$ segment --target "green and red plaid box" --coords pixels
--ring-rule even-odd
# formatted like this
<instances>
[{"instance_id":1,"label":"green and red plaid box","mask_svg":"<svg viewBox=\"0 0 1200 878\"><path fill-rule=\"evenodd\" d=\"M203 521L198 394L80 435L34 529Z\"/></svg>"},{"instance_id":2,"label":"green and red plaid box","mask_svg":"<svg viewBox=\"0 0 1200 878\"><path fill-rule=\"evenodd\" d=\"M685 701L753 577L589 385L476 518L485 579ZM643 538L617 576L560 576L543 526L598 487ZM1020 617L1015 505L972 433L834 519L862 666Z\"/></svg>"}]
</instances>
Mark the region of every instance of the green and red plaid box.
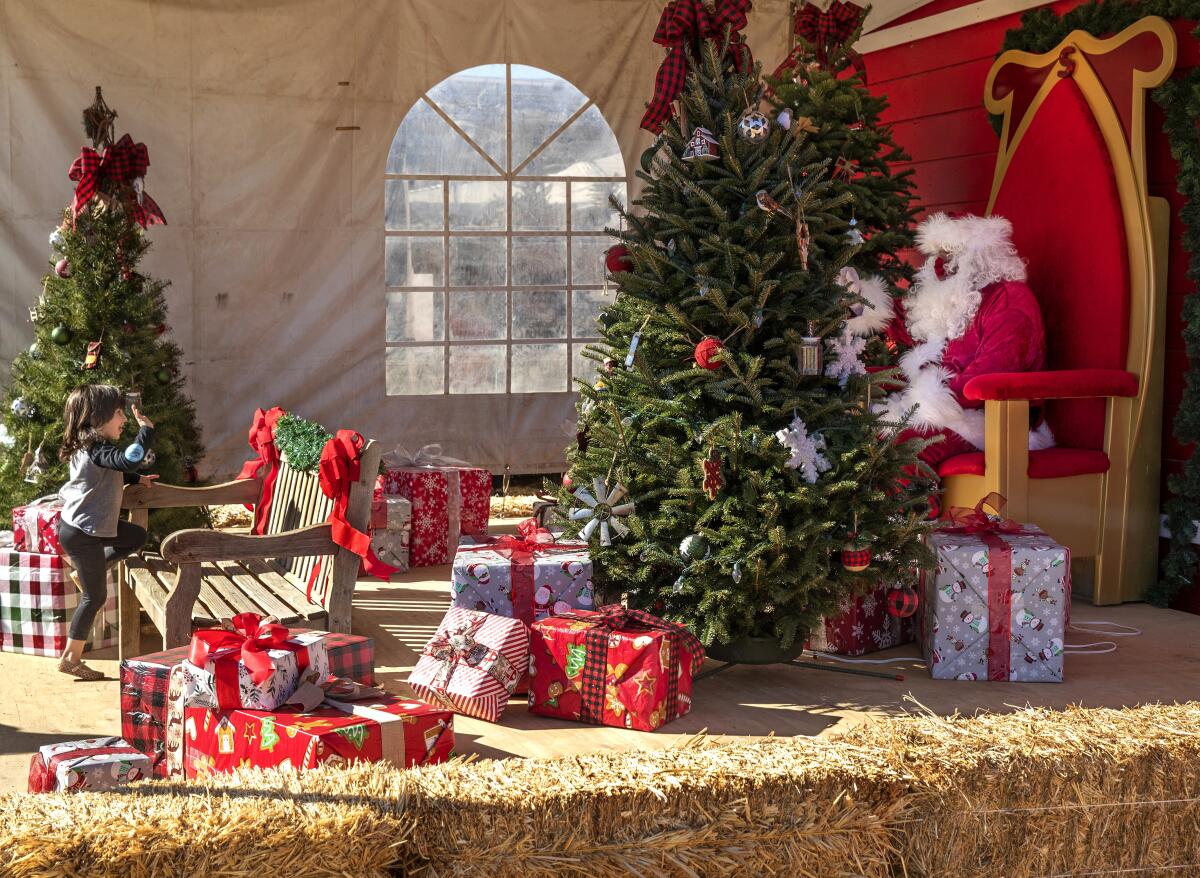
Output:
<instances>
[{"instance_id":1,"label":"green and red plaid box","mask_svg":"<svg viewBox=\"0 0 1200 878\"><path fill-rule=\"evenodd\" d=\"M69 623L81 596L67 575L63 560L58 554L18 551L9 545L0 548L0 651L58 658L67 645ZM100 649L116 644L117 617L115 579L110 576L107 601L97 617L89 636L86 649Z\"/></svg>"},{"instance_id":2,"label":"green and red plaid box","mask_svg":"<svg viewBox=\"0 0 1200 878\"><path fill-rule=\"evenodd\" d=\"M121 708L122 736L128 743L154 760L155 773L165 777L165 730L167 710L167 696L171 669L188 658L190 644L176 648L121 661ZM331 674L370 686L375 685L373 638L341 633L326 633L325 638ZM295 633L306 633L307 629L291 629Z\"/></svg>"}]
</instances>

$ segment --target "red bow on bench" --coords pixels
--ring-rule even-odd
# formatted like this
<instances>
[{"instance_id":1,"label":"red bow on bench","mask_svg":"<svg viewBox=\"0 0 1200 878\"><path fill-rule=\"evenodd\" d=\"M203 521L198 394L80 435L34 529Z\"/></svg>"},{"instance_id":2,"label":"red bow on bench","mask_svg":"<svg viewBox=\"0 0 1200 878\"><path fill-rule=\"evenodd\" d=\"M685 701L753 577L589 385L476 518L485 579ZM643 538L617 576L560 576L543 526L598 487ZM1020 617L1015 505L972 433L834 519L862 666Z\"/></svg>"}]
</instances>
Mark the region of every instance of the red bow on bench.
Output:
<instances>
[{"instance_id":1,"label":"red bow on bench","mask_svg":"<svg viewBox=\"0 0 1200 878\"><path fill-rule=\"evenodd\" d=\"M378 560L371 548L370 535L354 527L346 518L351 486L361 478L361 459L366 443L361 434L350 430L341 430L324 445L319 466L319 482L324 494L335 502L327 520L331 527L331 536L334 543L362 558L364 568L368 574L386 578L398 571ZM316 569L308 584L308 596L311 601L311 593Z\"/></svg>"},{"instance_id":2,"label":"red bow on bench","mask_svg":"<svg viewBox=\"0 0 1200 878\"><path fill-rule=\"evenodd\" d=\"M249 446L258 455L257 459L246 461L236 478L237 480L254 478L262 472L263 486L258 504L252 508L255 512L252 533L262 536L265 532L280 456L275 444L274 432L277 422L286 413L278 406L267 410L257 409L249 432Z\"/></svg>"}]
</instances>

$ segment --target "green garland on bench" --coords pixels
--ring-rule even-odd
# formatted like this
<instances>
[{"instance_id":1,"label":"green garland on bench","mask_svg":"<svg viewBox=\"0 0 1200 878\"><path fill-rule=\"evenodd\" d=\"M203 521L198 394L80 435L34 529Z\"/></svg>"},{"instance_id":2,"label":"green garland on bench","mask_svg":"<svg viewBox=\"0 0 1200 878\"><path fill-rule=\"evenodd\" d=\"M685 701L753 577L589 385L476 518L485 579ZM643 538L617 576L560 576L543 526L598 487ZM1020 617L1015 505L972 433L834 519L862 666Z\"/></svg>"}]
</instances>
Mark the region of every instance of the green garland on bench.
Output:
<instances>
[{"instance_id":1,"label":"green garland on bench","mask_svg":"<svg viewBox=\"0 0 1200 878\"><path fill-rule=\"evenodd\" d=\"M1125 0L1099 0L1076 7L1060 17L1049 8L1033 9L1022 16L1020 27L1006 33L1002 51L1016 49L1034 53L1048 52L1073 30L1081 30L1100 37L1113 35L1146 16L1157 15L1169 20L1200 21L1200 0L1145 0L1136 3ZM1165 110L1165 128L1172 155L1180 165L1176 187L1186 200L1179 214L1184 224L1183 245L1189 256L1188 278L1200 285L1200 148L1196 125L1200 115L1200 68L1194 68L1173 77L1153 93L1154 100ZM1162 564L1160 580L1147 590L1146 601L1163 607L1195 581L1199 557L1193 542L1200 513L1200 453L1192 453L1181 474L1169 478L1170 499L1164 504L1171 534L1170 549ZM1193 289L1183 304L1184 340L1189 363L1184 392L1174 423L1175 438L1185 446L1200 442L1200 295ZM991 116L996 133L1001 132L1001 116ZM1192 33L1200 38L1200 27Z\"/></svg>"},{"instance_id":2,"label":"green garland on bench","mask_svg":"<svg viewBox=\"0 0 1200 878\"><path fill-rule=\"evenodd\" d=\"M275 446L293 469L312 473L318 469L323 448L331 436L322 425L302 418L289 412L283 415L276 424L275 433Z\"/></svg>"}]
</instances>

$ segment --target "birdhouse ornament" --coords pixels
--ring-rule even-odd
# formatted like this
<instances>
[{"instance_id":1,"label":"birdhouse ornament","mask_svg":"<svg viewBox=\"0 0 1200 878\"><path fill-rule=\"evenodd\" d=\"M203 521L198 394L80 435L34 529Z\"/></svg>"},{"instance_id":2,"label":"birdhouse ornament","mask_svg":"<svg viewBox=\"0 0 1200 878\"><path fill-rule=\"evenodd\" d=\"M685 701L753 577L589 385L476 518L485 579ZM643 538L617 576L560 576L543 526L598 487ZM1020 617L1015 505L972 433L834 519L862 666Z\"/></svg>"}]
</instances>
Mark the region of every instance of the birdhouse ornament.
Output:
<instances>
[{"instance_id":1,"label":"birdhouse ornament","mask_svg":"<svg viewBox=\"0 0 1200 878\"><path fill-rule=\"evenodd\" d=\"M697 127L693 132L687 143L682 157L684 161L711 161L720 159L720 146L718 140L709 129L702 127Z\"/></svg>"}]
</instances>

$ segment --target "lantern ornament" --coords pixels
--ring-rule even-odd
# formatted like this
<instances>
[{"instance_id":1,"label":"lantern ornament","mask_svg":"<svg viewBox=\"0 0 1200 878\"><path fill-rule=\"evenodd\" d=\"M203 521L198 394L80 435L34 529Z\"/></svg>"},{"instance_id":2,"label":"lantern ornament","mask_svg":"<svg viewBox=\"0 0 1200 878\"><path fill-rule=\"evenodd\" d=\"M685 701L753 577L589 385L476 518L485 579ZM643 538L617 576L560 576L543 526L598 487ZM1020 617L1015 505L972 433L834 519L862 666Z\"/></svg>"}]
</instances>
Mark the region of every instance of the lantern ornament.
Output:
<instances>
[{"instance_id":1,"label":"lantern ornament","mask_svg":"<svg viewBox=\"0 0 1200 878\"><path fill-rule=\"evenodd\" d=\"M802 337L797 353L797 370L801 375L810 376L816 376L822 374L822 342L820 337L816 335L815 321L808 321L808 334Z\"/></svg>"}]
</instances>

